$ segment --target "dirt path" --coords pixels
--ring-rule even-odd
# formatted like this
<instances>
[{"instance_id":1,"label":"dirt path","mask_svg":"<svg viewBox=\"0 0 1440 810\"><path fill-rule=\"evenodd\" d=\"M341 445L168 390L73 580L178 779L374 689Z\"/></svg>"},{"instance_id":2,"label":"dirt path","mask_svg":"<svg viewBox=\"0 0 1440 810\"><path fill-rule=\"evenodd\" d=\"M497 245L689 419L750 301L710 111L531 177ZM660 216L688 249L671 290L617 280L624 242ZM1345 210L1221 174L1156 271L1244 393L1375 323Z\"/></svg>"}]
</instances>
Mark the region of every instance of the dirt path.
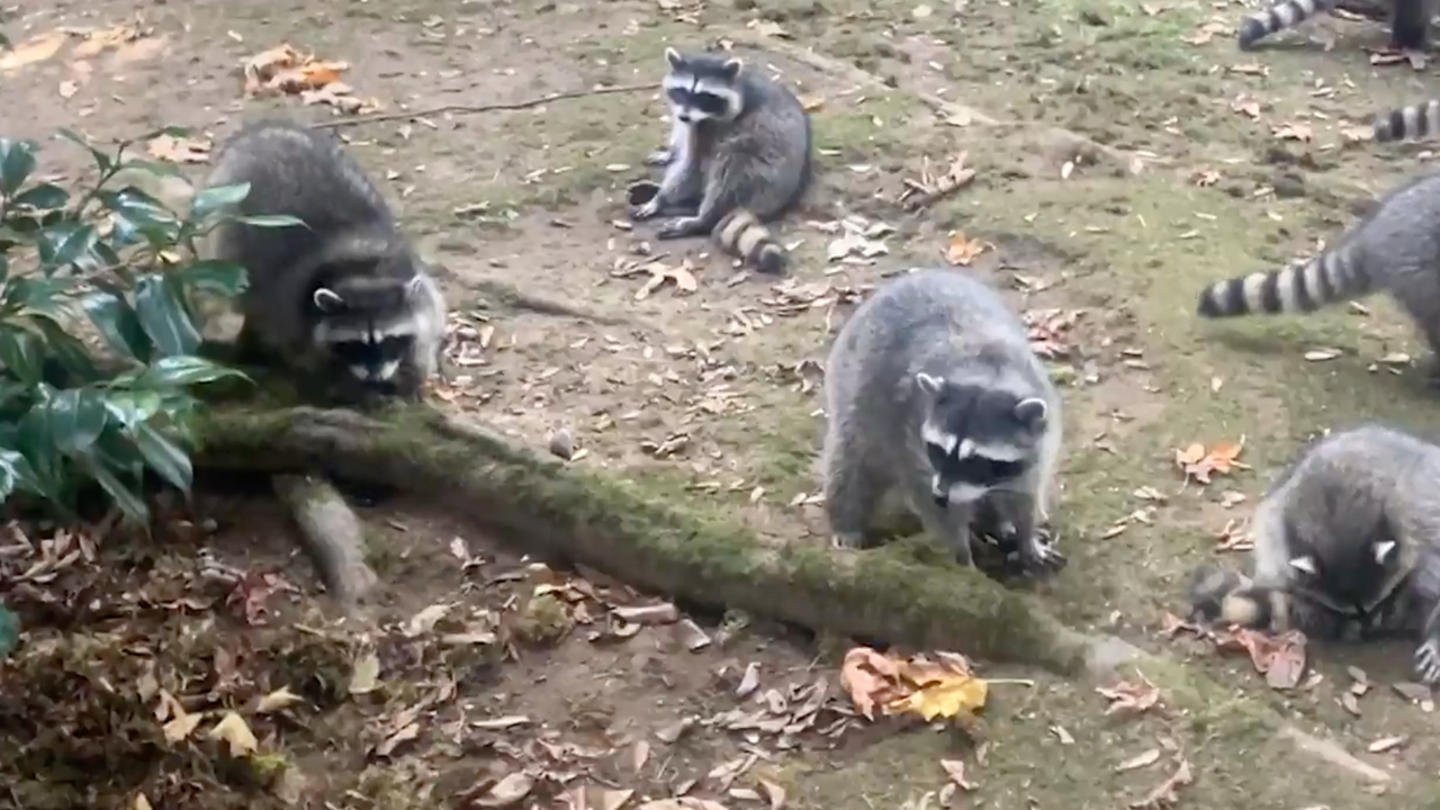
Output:
<instances>
[{"instance_id":1,"label":"dirt path","mask_svg":"<svg viewBox=\"0 0 1440 810\"><path fill-rule=\"evenodd\" d=\"M1421 355L1409 330L1385 301L1347 312L1221 328L1196 321L1193 297L1208 280L1267 266L1333 237L1356 208L1416 165L1415 150L1345 146L1343 134L1380 108L1425 95L1423 79L1406 67L1371 67L1364 48L1385 39L1377 25L1320 19L1303 34L1253 56L1234 51L1238 6L1036 1L881 8L853 1L24 4L5 32L17 42L60 26L104 28L142 14L151 36L87 60L88 73L66 52L13 73L3 83L7 136L44 139L58 126L78 127L101 139L177 123L221 134L262 108L326 115L292 101L241 102L233 67L283 39L325 57L350 61L346 81L390 110L509 101L602 85L658 80L665 45L733 42L746 61L795 82L814 108L821 181L806 209L784 228L798 255L795 278L775 284L734 278L725 260L699 244L660 244L624 223L623 189L664 134L655 94L607 95L469 117L452 113L345 129L358 158L386 181L406 223L446 271L445 285L462 322L461 375L451 393L455 407L538 441L565 427L584 453L575 463L612 468L664 493L742 515L758 531L797 542L819 542L824 518L807 496L818 438L815 393L828 337L861 292L909 263L944 263L950 232L991 245L970 266L1012 294L1066 351L1069 438L1058 524L1072 565L1044 596L1074 624L1186 657L1225 687L1191 699L1203 711L1104 716L1106 702L1089 687L1019 672L1035 688L996 687L983 758L950 736L890 728L821 733L839 710L789 734L713 718L758 704L732 696L753 660L780 702L771 720L812 699L817 679L833 689L838 646L740 627L701 653L685 653L667 629L647 629L626 643L591 643L583 626L561 645L523 650L518 661L460 656L388 637L386 699L324 708L309 727L277 726L270 741L284 747L308 779L295 792L305 803L409 808L458 795L524 764L550 785L588 783L661 798L687 781L731 807L759 806L748 794L727 793L717 766L756 758L729 788L760 790L760 775L788 792L787 807L915 807L946 783L941 757L968 760L975 789L952 806L1109 809L1143 797L1186 760L1194 784L1179 788L1180 807L1199 809L1429 806L1440 740L1433 717L1384 685L1406 676L1403 650L1320 651L1320 681L1294 693L1274 693L1235 660L1174 645L1158 636L1185 574L1309 434L1363 418L1439 426L1414 370L1379 361L1398 352ZM387 613L400 622L435 603L469 612L457 626L486 626L527 601L520 562L467 537L469 553L485 556L470 566L443 549L461 530L403 511L374 518L392 586ZM1299 752L1252 718L1274 708L1392 777L1378 787L1351 770ZM1183 488L1173 452L1189 443L1244 439L1249 470ZM978 177L970 188L915 215L895 201L929 161L937 169L965 151ZM216 546L252 550L246 564L284 566L277 527L243 516L224 524ZM858 227L888 226L876 256L827 261L826 250L848 217ZM555 316L510 306L487 285L499 281L600 317ZM699 281L686 295L670 282L641 297L644 260L685 267ZM388 725L414 705L426 720L417 738L378 757ZM295 675L293 659L251 661L266 690ZM237 630L257 650L291 648L294 638ZM72 173L81 167L61 145L48 146L46 168ZM1375 685L1348 710L1340 699L1363 668ZM846 70L821 70L793 50L808 47ZM979 110L995 123L936 104L948 100ZM1337 349L1329 362L1306 362L1306 350ZM1380 754L1365 746L1388 736L1405 738ZM282 626L306 605L277 608Z\"/></svg>"}]
</instances>

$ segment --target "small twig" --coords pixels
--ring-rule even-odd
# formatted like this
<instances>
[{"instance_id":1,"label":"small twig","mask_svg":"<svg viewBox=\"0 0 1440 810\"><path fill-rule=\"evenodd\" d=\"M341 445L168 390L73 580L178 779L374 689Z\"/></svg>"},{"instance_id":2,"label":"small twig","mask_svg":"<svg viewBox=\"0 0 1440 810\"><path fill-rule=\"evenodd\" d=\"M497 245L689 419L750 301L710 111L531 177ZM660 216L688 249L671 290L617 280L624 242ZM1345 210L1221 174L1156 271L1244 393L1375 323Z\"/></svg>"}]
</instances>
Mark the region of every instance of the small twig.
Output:
<instances>
[{"instance_id":1,"label":"small twig","mask_svg":"<svg viewBox=\"0 0 1440 810\"><path fill-rule=\"evenodd\" d=\"M314 129L328 129L431 116L447 113L469 114L496 111L512 111L536 107L556 101L612 94L637 92L659 89L659 83L648 83L596 88L587 90L559 92L542 97L519 101L478 105L453 104L405 112L375 114L312 124Z\"/></svg>"}]
</instances>

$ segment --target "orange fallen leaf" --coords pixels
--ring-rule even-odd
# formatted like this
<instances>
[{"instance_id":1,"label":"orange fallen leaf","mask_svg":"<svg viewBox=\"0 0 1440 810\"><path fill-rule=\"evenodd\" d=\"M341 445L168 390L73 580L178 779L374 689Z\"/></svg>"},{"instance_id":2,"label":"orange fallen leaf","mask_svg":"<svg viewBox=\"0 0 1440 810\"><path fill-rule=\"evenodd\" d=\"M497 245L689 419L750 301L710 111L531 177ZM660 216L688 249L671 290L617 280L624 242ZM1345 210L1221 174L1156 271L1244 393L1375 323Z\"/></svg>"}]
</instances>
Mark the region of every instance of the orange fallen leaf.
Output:
<instances>
[{"instance_id":1,"label":"orange fallen leaf","mask_svg":"<svg viewBox=\"0 0 1440 810\"><path fill-rule=\"evenodd\" d=\"M873 714L876 705L889 698L895 691L895 682L899 674L892 660L870 648L858 647L848 651L842 664L841 677L842 684L849 692L856 707L867 719L874 719Z\"/></svg>"},{"instance_id":2,"label":"orange fallen leaf","mask_svg":"<svg viewBox=\"0 0 1440 810\"><path fill-rule=\"evenodd\" d=\"M1110 687L1097 687L1096 691L1112 702L1103 713L1109 715L1121 712L1143 713L1159 704L1160 698L1158 687L1142 677L1143 684L1136 684L1129 681L1122 681Z\"/></svg>"},{"instance_id":3,"label":"orange fallen leaf","mask_svg":"<svg viewBox=\"0 0 1440 810\"><path fill-rule=\"evenodd\" d=\"M1244 447L1245 438L1243 435L1238 442L1222 442L1207 451L1201 443L1192 443L1184 449L1175 452L1175 462L1184 472L1187 478L1193 478L1204 485L1210 483L1210 473L1229 473L1236 469L1248 469L1248 465L1242 463L1237 460Z\"/></svg>"},{"instance_id":4,"label":"orange fallen leaf","mask_svg":"<svg viewBox=\"0 0 1440 810\"><path fill-rule=\"evenodd\" d=\"M45 61L51 58L61 49L69 37L63 30L55 30L34 36L22 42L14 44L12 48L0 54L0 70L13 71L28 65Z\"/></svg>"},{"instance_id":5,"label":"orange fallen leaf","mask_svg":"<svg viewBox=\"0 0 1440 810\"><path fill-rule=\"evenodd\" d=\"M946 252L946 258L952 265L967 266L977 257L994 246L980 240L971 240L966 237L963 232L957 232L951 236Z\"/></svg>"},{"instance_id":6,"label":"orange fallen leaf","mask_svg":"<svg viewBox=\"0 0 1440 810\"><path fill-rule=\"evenodd\" d=\"M178 138L168 135L161 135L147 143L147 153L156 159L174 163L205 163L209 161L211 146L210 142L205 140Z\"/></svg>"},{"instance_id":7,"label":"orange fallen leaf","mask_svg":"<svg viewBox=\"0 0 1440 810\"><path fill-rule=\"evenodd\" d=\"M1127 806L1133 810L1157 810L1161 808L1172 807L1179 802L1178 788L1188 785L1194 780L1188 761L1182 758L1178 763L1176 771L1162 783L1141 799L1131 803Z\"/></svg>"},{"instance_id":8,"label":"orange fallen leaf","mask_svg":"<svg viewBox=\"0 0 1440 810\"><path fill-rule=\"evenodd\" d=\"M1247 652L1255 669L1266 677L1267 684L1275 689L1293 689L1298 685L1306 669L1306 638L1303 633L1294 630L1275 636L1244 628L1237 628L1215 634L1218 649L1241 649Z\"/></svg>"}]
</instances>

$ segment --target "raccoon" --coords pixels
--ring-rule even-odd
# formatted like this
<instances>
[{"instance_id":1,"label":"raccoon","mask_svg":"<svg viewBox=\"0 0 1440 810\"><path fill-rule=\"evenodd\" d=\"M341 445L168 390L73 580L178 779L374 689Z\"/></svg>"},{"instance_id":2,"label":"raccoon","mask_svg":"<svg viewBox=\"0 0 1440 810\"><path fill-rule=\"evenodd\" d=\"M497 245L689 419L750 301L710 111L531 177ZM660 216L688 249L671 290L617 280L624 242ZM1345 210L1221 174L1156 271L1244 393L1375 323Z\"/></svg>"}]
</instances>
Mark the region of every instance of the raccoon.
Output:
<instances>
[{"instance_id":1,"label":"raccoon","mask_svg":"<svg viewBox=\"0 0 1440 810\"><path fill-rule=\"evenodd\" d=\"M780 216L800 201L810 182L812 142L809 115L792 92L758 72L746 69L740 59L704 54L682 54L669 47L664 53L670 70L663 83L673 120L667 147L650 154L646 163L666 166L659 189L650 200L632 208L631 217L638 221L661 216L673 217L659 226L657 238L670 239L709 234L722 248L765 273L784 273L789 255L763 223Z\"/></svg>"},{"instance_id":2,"label":"raccoon","mask_svg":"<svg viewBox=\"0 0 1440 810\"><path fill-rule=\"evenodd\" d=\"M1440 356L1440 172L1430 172L1410 181L1386 194L1368 215L1317 256L1274 271L1251 274L1212 284L1199 295L1197 313L1204 318L1224 318L1260 313L1310 312L1332 303L1357 298L1386 289L1415 322L1432 350Z\"/></svg>"},{"instance_id":3,"label":"raccoon","mask_svg":"<svg viewBox=\"0 0 1440 810\"><path fill-rule=\"evenodd\" d=\"M1426 683L1440 682L1440 496L1433 489L1440 472L1440 447L1408 434L1376 425L1364 425L1320 439L1271 487L1252 518L1254 578L1202 567L1192 578L1189 594L1193 612L1201 618L1278 631L1294 627L1320 639L1355 640L1398 634L1419 637L1414 659L1416 674Z\"/></svg>"},{"instance_id":4,"label":"raccoon","mask_svg":"<svg viewBox=\"0 0 1440 810\"><path fill-rule=\"evenodd\" d=\"M264 119L248 124L221 145L205 187L250 183L249 195L237 206L241 215L289 215L304 221L304 227L258 227L240 222L226 223L215 231L211 251L215 258L245 265L250 283L240 302L244 320L240 343L301 367L318 366L323 380L358 394L390 393L417 398L427 378L439 368L447 312L441 291L402 233L381 193L334 136L286 119Z\"/></svg>"},{"instance_id":5,"label":"raccoon","mask_svg":"<svg viewBox=\"0 0 1440 810\"><path fill-rule=\"evenodd\" d=\"M1048 518L1061 443L1061 402L1044 366L1029 347L1026 328L991 287L956 270L918 269L883 286L856 310L837 335L828 357L824 387L828 425L821 457L826 507L836 545L853 548L871 546L877 511L895 494L918 516L925 530L952 548L961 563L972 564L971 531L978 522L1009 536L1027 570L1059 569L1065 556L1040 539L1036 529Z\"/></svg>"},{"instance_id":6,"label":"raccoon","mask_svg":"<svg viewBox=\"0 0 1440 810\"><path fill-rule=\"evenodd\" d=\"M1391 142L1423 138L1440 130L1440 99L1400 107L1377 116L1372 127L1374 140L1378 142Z\"/></svg>"},{"instance_id":7,"label":"raccoon","mask_svg":"<svg viewBox=\"0 0 1440 810\"><path fill-rule=\"evenodd\" d=\"M1281 31L1293 28L1319 12L1329 12L1334 4L1333 0L1281 0L1267 8L1245 18L1239 27L1237 38L1240 50L1250 50L1258 41ZM1391 0L1391 49L1424 51L1427 44L1430 19L1433 14L1433 4L1428 0Z\"/></svg>"}]
</instances>

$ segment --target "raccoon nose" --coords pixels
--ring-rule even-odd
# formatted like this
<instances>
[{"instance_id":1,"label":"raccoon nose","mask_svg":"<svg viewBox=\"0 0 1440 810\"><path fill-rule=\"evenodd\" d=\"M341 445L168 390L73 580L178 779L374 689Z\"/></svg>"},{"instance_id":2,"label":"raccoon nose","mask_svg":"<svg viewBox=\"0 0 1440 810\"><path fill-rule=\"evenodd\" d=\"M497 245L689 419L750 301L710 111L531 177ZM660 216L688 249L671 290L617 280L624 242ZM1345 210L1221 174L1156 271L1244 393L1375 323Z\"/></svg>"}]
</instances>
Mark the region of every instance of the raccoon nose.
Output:
<instances>
[{"instance_id":1,"label":"raccoon nose","mask_svg":"<svg viewBox=\"0 0 1440 810\"><path fill-rule=\"evenodd\" d=\"M948 491L942 487L941 483L937 478L932 485L932 496L936 505L942 508L948 507L949 502Z\"/></svg>"},{"instance_id":2,"label":"raccoon nose","mask_svg":"<svg viewBox=\"0 0 1440 810\"><path fill-rule=\"evenodd\" d=\"M677 114L678 120L683 123L687 124L692 122L692 116L687 112L681 112Z\"/></svg>"}]
</instances>

